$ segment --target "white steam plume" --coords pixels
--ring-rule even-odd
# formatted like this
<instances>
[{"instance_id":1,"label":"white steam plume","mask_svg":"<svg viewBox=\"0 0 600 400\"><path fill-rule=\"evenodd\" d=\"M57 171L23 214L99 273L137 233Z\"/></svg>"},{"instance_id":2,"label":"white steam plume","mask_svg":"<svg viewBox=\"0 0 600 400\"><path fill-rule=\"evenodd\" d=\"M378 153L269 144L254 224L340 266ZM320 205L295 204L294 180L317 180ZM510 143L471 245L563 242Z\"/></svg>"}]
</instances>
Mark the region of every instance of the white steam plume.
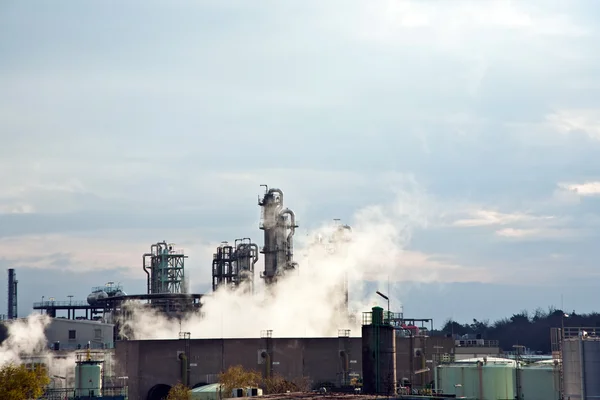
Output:
<instances>
[{"instance_id":1,"label":"white steam plume","mask_svg":"<svg viewBox=\"0 0 600 400\"><path fill-rule=\"evenodd\" d=\"M49 317L45 315L31 314L27 318L11 321L7 324L8 334L7 338L0 347L0 367L10 363L20 363L22 355L31 355L42 352L46 346L45 330L50 321Z\"/></svg>"},{"instance_id":2,"label":"white steam plume","mask_svg":"<svg viewBox=\"0 0 600 400\"><path fill-rule=\"evenodd\" d=\"M66 353L58 356L48 349L45 330L51 321L49 316L35 313L30 315L26 318L14 320L7 322L8 336L4 341L0 347L0 367L10 364L19 364L27 362L41 363L45 364L48 369L52 382L56 381L56 376L64 377L74 370L75 362L75 353ZM61 379L59 384L63 384L65 379ZM55 382L54 386L58 386Z\"/></svg>"},{"instance_id":3,"label":"white steam plume","mask_svg":"<svg viewBox=\"0 0 600 400\"><path fill-rule=\"evenodd\" d=\"M299 265L299 272L290 274L276 284L268 295L265 290L256 290L253 296L238 291L220 290L210 296L203 297L203 317L192 315L179 323L168 320L157 313L136 308L122 332L130 332L129 339L177 339L179 331L190 332L192 338L212 338L259 337L261 330L273 330L273 337L299 337L336 336L339 329L350 329L353 336L360 334L360 318L350 318L337 308L341 301L340 284L347 274L351 294L350 309L366 312L373 304L375 295L365 293L363 282L391 279L402 273L398 263L413 227L424 224L426 219L421 211L425 199L421 196L404 192L399 194L396 202L383 206L372 206L359 210L348 224L352 227L351 241L340 245L335 253L328 252L324 246L314 242L317 236L328 238L335 228L328 224L305 238L297 234L294 238L296 250L294 256ZM260 261L256 266L258 270L262 270ZM256 271L255 283L260 280ZM260 285L255 285L255 289L260 289Z\"/></svg>"}]
</instances>

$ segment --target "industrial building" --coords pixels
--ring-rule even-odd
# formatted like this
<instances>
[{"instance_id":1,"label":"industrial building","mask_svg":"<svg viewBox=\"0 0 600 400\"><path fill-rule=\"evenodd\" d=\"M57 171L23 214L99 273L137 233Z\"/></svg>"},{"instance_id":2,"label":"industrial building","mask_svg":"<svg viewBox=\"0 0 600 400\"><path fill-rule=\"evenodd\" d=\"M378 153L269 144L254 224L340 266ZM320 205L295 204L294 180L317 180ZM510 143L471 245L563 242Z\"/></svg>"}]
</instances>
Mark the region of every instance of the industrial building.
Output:
<instances>
[{"instance_id":1,"label":"industrial building","mask_svg":"<svg viewBox=\"0 0 600 400\"><path fill-rule=\"evenodd\" d=\"M63 375L53 377L45 398L69 399L86 398L158 400L166 396L170 388L180 381L194 390L199 398L212 398L220 373L235 365L258 371L265 377L280 376L287 380L306 379L312 389L347 391L359 386L364 394L392 396L410 396L426 394L487 400L513 399L530 400L592 399L600 397L600 384L595 380L600 359L600 342L595 329L556 329L552 331L554 359L540 362L528 362L518 356L512 359L502 357L498 342L476 337L457 338L433 335L433 320L406 318L403 313L389 312L389 297L377 291L388 303L388 310L377 307L363 314L361 332L340 329L337 337L277 337L277 332L267 330L253 338L193 339L187 331L169 340L127 340L136 334L125 330L123 322L130 318L133 304L139 309L152 309L175 321L196 313L202 318L202 298L211 294L189 293L185 268L186 254L172 243L163 240L151 245L150 250L142 254L141 270L146 276L146 293L128 295L121 286L112 282L93 288L85 301L60 301L50 298L34 303L34 309L51 316L52 322L45 332L51 353L29 361L31 365L67 359L74 350L78 360ZM298 226L295 213L285 205L283 191L263 185L266 191L257 201L262 211L259 226L264 235L262 248L249 237L219 244L211 263L213 291L226 290L242 291L252 297L259 254L263 255L264 266L258 275L266 283L267 297L284 276L299 272L299 265L294 259L294 236ZM352 241L352 228L335 220L334 228L325 235L318 234L313 245L327 254L344 257L348 246ZM341 274L327 306L349 321L347 275ZM9 302L8 319L17 317L17 283L15 270L11 269L8 275Z\"/></svg>"},{"instance_id":2,"label":"industrial building","mask_svg":"<svg viewBox=\"0 0 600 400\"><path fill-rule=\"evenodd\" d=\"M269 337L267 333L261 338L227 339L191 339L119 341L116 345L116 363L124 368L119 374L129 377L129 395L133 398L157 400L172 386L179 381L188 381L191 388L218 382L219 373L232 366L241 365L245 368L259 371L264 375L277 374L291 381L306 377L313 387L341 388L349 385L352 379L362 380L365 366L363 362L363 337L349 337L349 332L341 330L340 337L310 338L283 338ZM433 380L432 371L420 372L421 364L433 354L451 354L453 347L453 339L444 337L418 338L411 344L411 337L395 336L396 350L395 354L397 377L408 381L412 375L418 382ZM184 353L189 350L189 378L182 376L182 371L180 354Z\"/></svg>"},{"instance_id":3,"label":"industrial building","mask_svg":"<svg viewBox=\"0 0 600 400\"><path fill-rule=\"evenodd\" d=\"M563 384L561 388L564 399L576 399L587 400L600 398L600 329L592 327L590 328L564 328L561 351L563 364L561 372Z\"/></svg>"},{"instance_id":4,"label":"industrial building","mask_svg":"<svg viewBox=\"0 0 600 400\"><path fill-rule=\"evenodd\" d=\"M52 318L50 324L46 327L45 334L48 342L55 350L71 350L84 349L88 347L95 349L105 349L114 348L114 324L109 324L94 320L75 320L63 318Z\"/></svg>"}]
</instances>

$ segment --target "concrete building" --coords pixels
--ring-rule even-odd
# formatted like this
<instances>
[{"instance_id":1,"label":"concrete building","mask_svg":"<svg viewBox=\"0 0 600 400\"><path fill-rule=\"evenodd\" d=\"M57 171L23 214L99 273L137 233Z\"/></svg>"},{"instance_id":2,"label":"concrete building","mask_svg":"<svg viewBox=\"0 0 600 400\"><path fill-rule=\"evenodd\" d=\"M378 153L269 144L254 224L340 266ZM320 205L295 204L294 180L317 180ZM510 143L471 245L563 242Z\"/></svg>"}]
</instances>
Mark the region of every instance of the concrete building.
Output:
<instances>
[{"instance_id":1,"label":"concrete building","mask_svg":"<svg viewBox=\"0 0 600 400\"><path fill-rule=\"evenodd\" d=\"M455 340L455 355L454 360L456 361L487 356L496 357L502 354L498 340L490 340L478 338L463 338Z\"/></svg>"},{"instance_id":2,"label":"concrete building","mask_svg":"<svg viewBox=\"0 0 600 400\"><path fill-rule=\"evenodd\" d=\"M358 337L325 338L287 338L201 339L118 341L116 347L117 364L121 369L117 374L128 377L129 395L131 399L154 400L155 396L149 395L154 387L154 395L159 399L160 389L165 390L183 380L180 353L189 354L189 385L193 387L217 382L219 373L234 365L241 365L245 368L259 371L263 374L278 374L289 380L307 377L313 386L341 386L353 378L362 378L362 339ZM417 337L411 338L397 337L397 379L414 377L416 383L433 381L433 363L437 355L439 359L452 353L454 344L452 339L441 337ZM424 363L431 370L421 371ZM272 370L267 368L269 359Z\"/></svg>"},{"instance_id":3,"label":"concrete building","mask_svg":"<svg viewBox=\"0 0 600 400\"><path fill-rule=\"evenodd\" d=\"M114 325L92 320L75 320L63 318L53 318L45 331L46 337L50 346L54 347L55 343L59 343L59 349L64 350L72 350L80 348L85 348L89 342L92 349L110 348L114 348L113 336L114 332Z\"/></svg>"}]
</instances>

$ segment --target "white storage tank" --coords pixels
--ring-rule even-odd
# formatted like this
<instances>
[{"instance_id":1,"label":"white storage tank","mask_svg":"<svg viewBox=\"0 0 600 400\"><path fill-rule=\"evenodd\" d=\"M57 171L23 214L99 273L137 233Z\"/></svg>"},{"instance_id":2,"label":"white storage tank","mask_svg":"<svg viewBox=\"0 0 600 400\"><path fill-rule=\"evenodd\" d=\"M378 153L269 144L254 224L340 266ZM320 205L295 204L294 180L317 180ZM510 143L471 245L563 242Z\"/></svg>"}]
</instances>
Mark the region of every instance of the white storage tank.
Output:
<instances>
[{"instance_id":1,"label":"white storage tank","mask_svg":"<svg viewBox=\"0 0 600 400\"><path fill-rule=\"evenodd\" d=\"M95 291L88 295L87 300L88 304L93 305L94 305L98 302L107 298L108 298L108 294L105 291L101 290L99 291Z\"/></svg>"}]
</instances>

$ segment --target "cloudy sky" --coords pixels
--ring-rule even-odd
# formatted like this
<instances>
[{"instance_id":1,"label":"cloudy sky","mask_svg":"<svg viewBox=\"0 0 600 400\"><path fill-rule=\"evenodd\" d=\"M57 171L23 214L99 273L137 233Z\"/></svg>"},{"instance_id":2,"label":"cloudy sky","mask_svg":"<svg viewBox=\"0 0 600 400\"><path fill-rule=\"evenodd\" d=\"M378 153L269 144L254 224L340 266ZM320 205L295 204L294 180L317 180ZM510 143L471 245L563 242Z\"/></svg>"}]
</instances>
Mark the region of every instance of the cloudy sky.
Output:
<instances>
[{"instance_id":1,"label":"cloudy sky","mask_svg":"<svg viewBox=\"0 0 600 400\"><path fill-rule=\"evenodd\" d=\"M91 288L110 281L123 282L128 293L142 293L145 283L140 257L154 243L164 239L186 249L192 289L203 293L209 286L212 249L219 241L251 236L261 244L257 198L260 183L282 188L304 232L334 217L351 222L358 209L371 205L391 204L405 211L410 238L394 275L394 297L412 317L465 320L505 317L524 309L562 305L581 312L600 309L591 294L597 291L600 212L600 2L596 1L463 1L459 0L369 1L174 1L31 2L4 1L0 8L0 265L18 269L20 315L30 312L32 303L44 297L85 299Z\"/></svg>"}]
</instances>

